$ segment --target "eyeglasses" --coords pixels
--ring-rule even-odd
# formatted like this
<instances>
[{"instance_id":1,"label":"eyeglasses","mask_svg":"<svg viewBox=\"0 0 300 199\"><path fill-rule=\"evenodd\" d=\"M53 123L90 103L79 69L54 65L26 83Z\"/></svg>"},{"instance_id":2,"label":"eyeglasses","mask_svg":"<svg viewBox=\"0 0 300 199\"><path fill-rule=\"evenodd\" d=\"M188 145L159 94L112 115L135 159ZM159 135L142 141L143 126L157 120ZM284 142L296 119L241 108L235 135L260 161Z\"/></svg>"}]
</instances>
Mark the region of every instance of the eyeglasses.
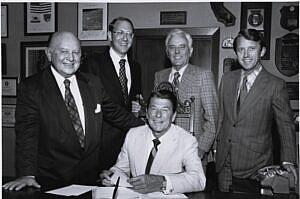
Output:
<instances>
[{"instance_id":1,"label":"eyeglasses","mask_svg":"<svg viewBox=\"0 0 300 199\"><path fill-rule=\"evenodd\" d=\"M121 30L117 31L113 31L114 34L119 38L123 38L125 34L127 38L130 37L128 38L133 38L134 34L135 33L129 32L125 32Z\"/></svg>"}]
</instances>

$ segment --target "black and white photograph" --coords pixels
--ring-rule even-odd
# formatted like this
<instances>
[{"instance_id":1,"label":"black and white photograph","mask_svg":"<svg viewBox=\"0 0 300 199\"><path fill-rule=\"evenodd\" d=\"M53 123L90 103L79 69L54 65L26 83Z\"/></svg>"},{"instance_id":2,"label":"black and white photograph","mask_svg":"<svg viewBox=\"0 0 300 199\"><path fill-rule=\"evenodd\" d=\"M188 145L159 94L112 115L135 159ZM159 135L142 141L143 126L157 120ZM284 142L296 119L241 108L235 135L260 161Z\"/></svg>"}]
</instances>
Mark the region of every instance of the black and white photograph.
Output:
<instances>
[{"instance_id":1,"label":"black and white photograph","mask_svg":"<svg viewBox=\"0 0 300 199\"><path fill-rule=\"evenodd\" d=\"M173 198L214 199L258 199L271 198L294 199L299 198L299 1L267 1L263 2L235 1L131 1L82 1L11 2L4 0L1 16L2 118L2 198L9 199L49 198L54 199L76 198L80 199Z\"/></svg>"}]
</instances>

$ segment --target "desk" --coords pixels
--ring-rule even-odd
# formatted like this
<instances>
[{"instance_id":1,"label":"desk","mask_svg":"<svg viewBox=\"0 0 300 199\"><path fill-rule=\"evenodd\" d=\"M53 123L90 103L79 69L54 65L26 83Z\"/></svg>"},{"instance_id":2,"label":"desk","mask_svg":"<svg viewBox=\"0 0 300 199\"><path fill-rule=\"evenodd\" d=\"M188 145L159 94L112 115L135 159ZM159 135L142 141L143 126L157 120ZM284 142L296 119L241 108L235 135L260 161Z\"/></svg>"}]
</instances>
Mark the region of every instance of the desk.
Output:
<instances>
[{"instance_id":1,"label":"desk","mask_svg":"<svg viewBox=\"0 0 300 199\"><path fill-rule=\"evenodd\" d=\"M2 198L5 199L92 199L92 193L90 192L84 194L77 197L69 197L59 196L43 193L46 191L51 190L51 189L60 187L61 186L56 186L51 182L48 187L42 187L39 191L39 189L30 188L26 188L22 190L17 192L15 191L7 191L3 189L2 190ZM287 195L279 194L272 197L257 195L259 194L243 193L224 193L216 191L212 191L210 192L203 192L191 193L187 194L188 197L192 199L266 199L270 198L281 199L295 199L300 198L296 195L294 194ZM4 183L12 179L13 178L3 177L3 183Z\"/></svg>"}]
</instances>

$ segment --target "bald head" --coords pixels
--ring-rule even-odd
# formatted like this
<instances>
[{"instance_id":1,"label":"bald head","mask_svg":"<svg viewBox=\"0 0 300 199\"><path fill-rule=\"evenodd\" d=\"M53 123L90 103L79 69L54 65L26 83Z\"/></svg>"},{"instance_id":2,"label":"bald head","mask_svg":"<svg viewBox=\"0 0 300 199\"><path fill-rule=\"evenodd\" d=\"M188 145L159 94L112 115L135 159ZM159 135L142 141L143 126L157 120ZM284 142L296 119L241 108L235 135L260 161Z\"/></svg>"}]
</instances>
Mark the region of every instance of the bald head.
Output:
<instances>
[{"instance_id":1,"label":"bald head","mask_svg":"<svg viewBox=\"0 0 300 199\"><path fill-rule=\"evenodd\" d=\"M48 59L51 63L55 70L61 75L66 78L71 76L75 74L75 73L78 69L80 65L81 53L80 42L76 36L73 33L69 32L57 32L52 35L52 36L50 40L48 48L46 50L46 54Z\"/></svg>"}]
</instances>

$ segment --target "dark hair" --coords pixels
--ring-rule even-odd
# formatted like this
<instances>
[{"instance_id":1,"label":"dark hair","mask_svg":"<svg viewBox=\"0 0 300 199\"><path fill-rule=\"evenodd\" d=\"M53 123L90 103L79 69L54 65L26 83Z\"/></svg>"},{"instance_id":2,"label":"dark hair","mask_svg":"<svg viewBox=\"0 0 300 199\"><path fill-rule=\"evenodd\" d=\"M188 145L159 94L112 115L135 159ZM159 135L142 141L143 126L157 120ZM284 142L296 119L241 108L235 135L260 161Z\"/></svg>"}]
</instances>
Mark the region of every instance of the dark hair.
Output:
<instances>
[{"instance_id":1,"label":"dark hair","mask_svg":"<svg viewBox=\"0 0 300 199\"><path fill-rule=\"evenodd\" d=\"M168 90L157 90L159 91L154 91L151 93L149 98L148 99L147 108L149 108L149 105L152 98L156 97L161 99L165 99L169 100L172 104L172 109L174 113L176 112L177 104L177 98L174 93Z\"/></svg>"},{"instance_id":2,"label":"dark hair","mask_svg":"<svg viewBox=\"0 0 300 199\"><path fill-rule=\"evenodd\" d=\"M243 37L248 40L254 41L259 43L262 50L262 47L266 47L266 45L263 36L258 30L254 29L242 29L235 38L233 43L233 47L235 52L237 51L237 42L238 38Z\"/></svg>"},{"instance_id":3,"label":"dark hair","mask_svg":"<svg viewBox=\"0 0 300 199\"><path fill-rule=\"evenodd\" d=\"M108 27L109 32L110 31L113 31L114 29L114 27L117 21L127 21L132 27L133 33L134 31L134 27L133 23L129 18L123 17L118 17L114 19L110 22L110 23Z\"/></svg>"}]
</instances>

